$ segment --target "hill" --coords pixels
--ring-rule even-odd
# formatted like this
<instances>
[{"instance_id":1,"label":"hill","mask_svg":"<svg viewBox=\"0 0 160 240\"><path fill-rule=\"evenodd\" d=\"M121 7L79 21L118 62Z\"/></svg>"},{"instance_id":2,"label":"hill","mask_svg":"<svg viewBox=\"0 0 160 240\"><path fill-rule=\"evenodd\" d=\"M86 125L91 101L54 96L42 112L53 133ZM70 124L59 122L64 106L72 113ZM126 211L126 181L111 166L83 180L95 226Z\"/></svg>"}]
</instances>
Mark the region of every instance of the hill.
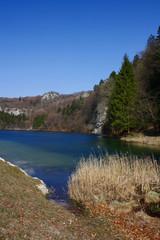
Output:
<instances>
[{"instance_id":1,"label":"hill","mask_svg":"<svg viewBox=\"0 0 160 240\"><path fill-rule=\"evenodd\" d=\"M51 92L46 93L42 96L29 97L9 98L0 98L0 129L17 129L34 130L57 131L62 131L77 132L86 133L97 132L101 131L101 126L105 116L106 107L106 103L104 97L104 91L99 91L99 89L94 91L80 92L66 95L51 91Z\"/></svg>"}]
</instances>

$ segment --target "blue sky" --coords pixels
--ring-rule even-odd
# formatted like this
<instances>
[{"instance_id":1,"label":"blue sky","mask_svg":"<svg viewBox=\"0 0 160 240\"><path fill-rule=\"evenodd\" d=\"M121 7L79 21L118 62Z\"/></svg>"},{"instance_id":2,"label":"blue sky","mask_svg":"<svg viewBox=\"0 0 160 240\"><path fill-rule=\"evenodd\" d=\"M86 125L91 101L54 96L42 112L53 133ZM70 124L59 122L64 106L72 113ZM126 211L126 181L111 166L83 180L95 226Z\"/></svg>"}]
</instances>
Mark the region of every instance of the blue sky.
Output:
<instances>
[{"instance_id":1,"label":"blue sky","mask_svg":"<svg viewBox=\"0 0 160 240\"><path fill-rule=\"evenodd\" d=\"M150 34L156 35L160 21L160 0L137 0L133 1L125 0L118 1L114 0L110 1L104 0L23 0L0 0L0 97L20 97L41 95L49 91L56 91L60 93L71 93L88 90L92 90L94 85L98 83L102 79L106 79L114 69L117 73L121 66L124 54L127 53L130 59L133 60L134 55L145 49L146 43Z\"/></svg>"}]
</instances>

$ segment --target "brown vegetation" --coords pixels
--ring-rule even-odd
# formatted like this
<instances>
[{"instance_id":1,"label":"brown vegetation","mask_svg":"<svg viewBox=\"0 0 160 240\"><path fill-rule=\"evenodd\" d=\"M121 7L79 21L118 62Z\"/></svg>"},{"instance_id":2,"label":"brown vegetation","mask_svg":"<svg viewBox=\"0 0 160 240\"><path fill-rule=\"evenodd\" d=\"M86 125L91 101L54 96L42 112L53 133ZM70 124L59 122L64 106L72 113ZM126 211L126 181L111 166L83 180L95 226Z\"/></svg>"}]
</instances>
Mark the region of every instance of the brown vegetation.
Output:
<instances>
[{"instance_id":1,"label":"brown vegetation","mask_svg":"<svg viewBox=\"0 0 160 240\"><path fill-rule=\"evenodd\" d=\"M126 141L130 142L134 142L138 143L151 145L160 146L160 136L145 136L145 135L141 133L142 134L134 134L127 136L120 137L122 138L120 139Z\"/></svg>"},{"instance_id":2,"label":"brown vegetation","mask_svg":"<svg viewBox=\"0 0 160 240\"><path fill-rule=\"evenodd\" d=\"M108 221L115 228L127 235L129 239L138 240L136 239L156 240L160 239L160 220L158 216L160 216L160 169L156 161L149 158L147 159L139 159L135 157L120 155L108 156L108 153L105 157L98 159L92 155L88 160L83 159L79 164L76 170L72 175L68 183L70 198L84 207L90 214L99 218L105 223Z\"/></svg>"},{"instance_id":3,"label":"brown vegetation","mask_svg":"<svg viewBox=\"0 0 160 240\"><path fill-rule=\"evenodd\" d=\"M69 190L69 194L70 198L79 203L86 205L89 203L97 204L102 203L110 203L116 200L119 202L130 202L134 200L138 205L144 202L145 194L148 192L153 191L160 192L160 169L156 161L149 158L145 159L140 159L135 156L121 155L116 154L111 156L107 154L102 158L98 159L94 156L90 156L86 161L82 159L77 168L75 172L72 174L68 183Z\"/></svg>"}]
</instances>

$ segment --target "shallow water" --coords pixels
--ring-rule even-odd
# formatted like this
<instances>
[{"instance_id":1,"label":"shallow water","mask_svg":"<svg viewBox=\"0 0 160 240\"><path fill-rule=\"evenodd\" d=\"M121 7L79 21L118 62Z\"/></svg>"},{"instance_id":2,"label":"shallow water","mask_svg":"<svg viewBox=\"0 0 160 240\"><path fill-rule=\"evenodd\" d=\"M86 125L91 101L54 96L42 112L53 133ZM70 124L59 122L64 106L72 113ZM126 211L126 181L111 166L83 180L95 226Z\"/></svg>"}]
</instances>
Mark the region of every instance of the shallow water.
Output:
<instances>
[{"instance_id":1,"label":"shallow water","mask_svg":"<svg viewBox=\"0 0 160 240\"><path fill-rule=\"evenodd\" d=\"M21 131L0 131L0 157L4 158L5 160L17 165L26 171L30 175L42 179L48 187L52 186L56 189L54 199L60 199L67 200L67 184L68 178L75 169L76 165L82 157L88 157L91 153L97 155L105 152L106 151L111 154L118 152L127 152L138 155L154 155L155 159L160 160L160 147L157 147L139 144L125 142L118 140L108 139L97 135L89 134L57 133L59 132L43 132Z\"/></svg>"}]
</instances>

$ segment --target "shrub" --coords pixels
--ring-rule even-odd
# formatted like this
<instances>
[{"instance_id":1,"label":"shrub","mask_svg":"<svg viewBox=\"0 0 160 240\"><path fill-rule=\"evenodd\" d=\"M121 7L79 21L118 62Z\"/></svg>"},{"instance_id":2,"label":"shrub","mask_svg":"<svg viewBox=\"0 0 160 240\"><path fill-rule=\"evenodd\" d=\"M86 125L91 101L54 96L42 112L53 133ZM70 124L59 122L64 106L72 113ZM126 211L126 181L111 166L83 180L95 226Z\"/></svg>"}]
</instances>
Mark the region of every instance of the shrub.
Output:
<instances>
[{"instance_id":1,"label":"shrub","mask_svg":"<svg viewBox=\"0 0 160 240\"><path fill-rule=\"evenodd\" d=\"M78 165L76 170L71 176L68 182L68 191L70 198L75 201L84 205L91 203L95 204L97 203L104 202L109 203L116 200L120 202L126 201L128 202L134 200L138 203L144 199L147 192L152 191L160 192L160 169L156 161L148 157L144 159L131 155L127 155L121 154L110 155L106 154L105 156L98 158L92 155L86 160L82 158Z\"/></svg>"}]
</instances>

